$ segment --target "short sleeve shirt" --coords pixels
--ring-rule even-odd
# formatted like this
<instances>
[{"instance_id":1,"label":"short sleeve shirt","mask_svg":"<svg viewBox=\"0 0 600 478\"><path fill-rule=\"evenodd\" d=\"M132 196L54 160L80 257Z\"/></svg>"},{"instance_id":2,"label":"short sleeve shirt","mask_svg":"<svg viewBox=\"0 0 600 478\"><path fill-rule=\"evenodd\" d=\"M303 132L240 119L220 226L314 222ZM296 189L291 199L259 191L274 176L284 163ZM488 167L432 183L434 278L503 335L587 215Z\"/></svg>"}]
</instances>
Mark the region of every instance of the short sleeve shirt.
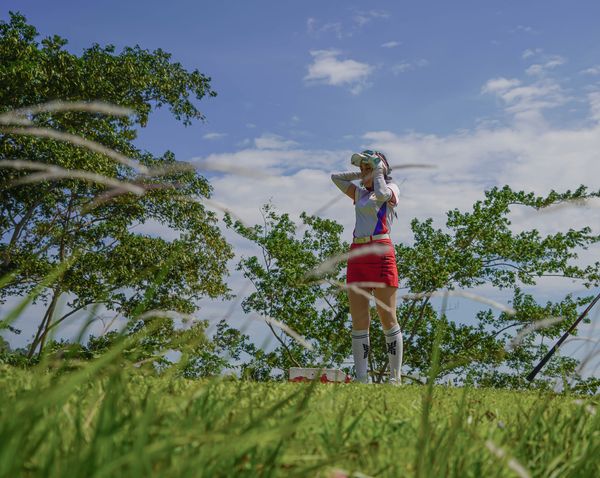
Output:
<instances>
[{"instance_id":1,"label":"short sleeve shirt","mask_svg":"<svg viewBox=\"0 0 600 478\"><path fill-rule=\"evenodd\" d=\"M361 185L356 186L354 201L355 201L356 222L353 237L366 237L374 235L390 233L393 220L395 215L394 210L397 205L399 196L399 187L394 183L387 183L387 187L391 190L393 195L391 199L386 202L378 201L375 196L375 193Z\"/></svg>"}]
</instances>

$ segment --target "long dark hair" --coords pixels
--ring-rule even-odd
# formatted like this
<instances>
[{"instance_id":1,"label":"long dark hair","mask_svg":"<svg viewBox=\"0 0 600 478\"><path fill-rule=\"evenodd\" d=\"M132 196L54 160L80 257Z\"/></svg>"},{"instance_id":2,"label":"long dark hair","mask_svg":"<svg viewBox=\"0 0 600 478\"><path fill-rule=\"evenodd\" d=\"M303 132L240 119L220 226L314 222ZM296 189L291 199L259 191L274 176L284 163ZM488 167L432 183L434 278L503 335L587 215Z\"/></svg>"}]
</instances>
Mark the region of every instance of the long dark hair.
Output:
<instances>
[{"instance_id":1,"label":"long dark hair","mask_svg":"<svg viewBox=\"0 0 600 478\"><path fill-rule=\"evenodd\" d=\"M392 177L388 174L392 171L387 160L386 156L382 153L378 151L375 151L375 154L380 157L380 158L384 163L386 167L386 173L384 174L384 178L387 184L388 183L392 182Z\"/></svg>"}]
</instances>

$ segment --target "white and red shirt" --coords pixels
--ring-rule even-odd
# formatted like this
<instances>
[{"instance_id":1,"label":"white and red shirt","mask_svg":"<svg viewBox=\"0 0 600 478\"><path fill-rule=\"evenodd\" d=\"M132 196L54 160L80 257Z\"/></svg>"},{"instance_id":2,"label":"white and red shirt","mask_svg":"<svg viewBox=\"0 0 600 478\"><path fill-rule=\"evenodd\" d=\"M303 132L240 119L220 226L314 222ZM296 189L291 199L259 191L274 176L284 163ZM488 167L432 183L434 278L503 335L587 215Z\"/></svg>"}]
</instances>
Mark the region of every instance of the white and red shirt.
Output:
<instances>
[{"instance_id":1,"label":"white and red shirt","mask_svg":"<svg viewBox=\"0 0 600 478\"><path fill-rule=\"evenodd\" d=\"M381 234L390 234L391 226L395 215L394 210L398 203L399 193L399 187L394 183L387 183L386 186L392 191L392 197L387 201L378 201L373 190L369 190L362 185L356 185L354 201L356 216L356 222L353 237L366 237Z\"/></svg>"}]
</instances>

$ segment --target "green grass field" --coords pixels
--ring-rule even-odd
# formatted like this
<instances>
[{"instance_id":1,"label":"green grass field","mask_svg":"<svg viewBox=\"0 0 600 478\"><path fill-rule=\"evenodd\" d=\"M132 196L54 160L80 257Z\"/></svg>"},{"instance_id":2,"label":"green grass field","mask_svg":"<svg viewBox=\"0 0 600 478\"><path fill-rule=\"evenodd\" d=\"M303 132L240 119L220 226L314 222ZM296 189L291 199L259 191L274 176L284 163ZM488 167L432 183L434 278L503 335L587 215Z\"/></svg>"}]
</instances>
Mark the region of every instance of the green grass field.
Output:
<instances>
[{"instance_id":1,"label":"green grass field","mask_svg":"<svg viewBox=\"0 0 600 478\"><path fill-rule=\"evenodd\" d=\"M553 477L600 477L600 414L596 413L597 401L570 396L490 390L437 387L342 384L253 383L234 380L189 381L175 377L170 371L158 378L127 366L99 361L69 373L26 371L0 365L0 477L87 477L308 476L337 477L348 476L495 477L526 476Z\"/></svg>"}]
</instances>

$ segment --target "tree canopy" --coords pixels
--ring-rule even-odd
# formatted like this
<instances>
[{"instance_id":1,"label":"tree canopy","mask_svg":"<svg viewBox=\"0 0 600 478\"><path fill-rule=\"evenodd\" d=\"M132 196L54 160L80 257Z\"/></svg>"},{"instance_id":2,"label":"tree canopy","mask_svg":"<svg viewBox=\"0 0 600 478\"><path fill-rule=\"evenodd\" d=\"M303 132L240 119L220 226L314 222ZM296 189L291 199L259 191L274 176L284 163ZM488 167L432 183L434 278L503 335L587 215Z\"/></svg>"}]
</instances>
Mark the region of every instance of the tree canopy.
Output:
<instances>
[{"instance_id":1,"label":"tree canopy","mask_svg":"<svg viewBox=\"0 0 600 478\"><path fill-rule=\"evenodd\" d=\"M6 164L0 170L0 276L14 275L0 290L0 299L17 294L28 294L60 263L69 262L69 267L57 280L45 287L39 299L48 305L29 353L42 346L49 330L75 312L96 303L127 316L152 309L168 309L187 313L196 310L195 301L200 298L226 296L229 291L224 279L227 274L226 263L233 253L218 228L216 215L204 207L202 200L211 196L211 186L205 178L179 161L168 151L158 156L138 148L134 143L137 128L145 126L153 109L164 106L185 125L204 118L195 101L216 95L210 84L210 78L196 70L188 71L162 50L148 51L138 46L125 48L117 54L114 46L93 45L78 55L65 50L67 41L57 35L38 41L39 34L22 15L11 13L10 21L0 23L0 112L9 112L58 100L78 103L100 101L127 108L133 112L127 116L64 109L40 108L24 113L25 124L0 125L0 159ZM32 183L22 182L31 174L10 165L24 161L100 175L105 178L142 187L142 196L118 190L107 193L107 187L99 182L74 178L39 177ZM91 141L130 159L132 163L124 164L105 154L64 140L60 134ZM176 239L168 240L156 234L135 232L143 224L171 228ZM67 311L58 312L55 308L63 295L69 299ZM145 292L150 286L154 291L150 299Z\"/></svg>"},{"instance_id":2,"label":"tree canopy","mask_svg":"<svg viewBox=\"0 0 600 478\"><path fill-rule=\"evenodd\" d=\"M568 230L544 236L534 229L514 233L510 226L510 210L517 205L535 210L562 202L597 197L599 192L590 192L584 187L562 193L552 192L545 197L505 187L488 190L484 199L476 202L470 211L448 211L445 230L434 228L431 219L411 221L414 243L395 245L400 279L400 295L407 296L398 304L397 315L405 340L404 373L415 378L428 376L432 360L432 346L437 332L441 333L440 368L439 378L485 385L527 387L524 376L548 350L548 344L564 333L577 317L579 308L590 302L592 296L575 297L567 293L557 302L538 303L533 293L524 293L524 287L536 285L544 276L557 276L579 280L586 287L597 287L600 281L600 262L582 265L578 261L578 251L597 243L600 239L589 227ZM313 343L314 351L310 352L279 330L271 328L280 345L269 355L261 357L274 368L284 371L291 366L327 365L341 366L350 355L349 310L345 294L332 285L345 280L342 262L319 278L328 280L330 284L308 279L306 274L324 260L345 251L348 246L341 241L341 229L336 222L302 215L303 225L294 224L286 213L278 215L270 205L263 210L265 224L251 227L229 220L228 224L244 237L256 243L262 253L240 260L238 267L256 288L242 303L244 310L280 320ZM509 291L512 298L510 305L514 311L485 309L461 321L451 321L446 314L439 314L432 305L430 294L476 287L484 285ZM599 386L596 380L582 380L578 373L579 360L557 354L545 368L538 383L543 387L551 379L567 375L582 388ZM379 320L373 320L371 327L372 348L369 364L376 380L383 378L387 363L382 332ZM534 330L513 346L512 342L519 331L552 317L562 319L552 325ZM303 237L298 237L298 228L304 228Z\"/></svg>"}]
</instances>

